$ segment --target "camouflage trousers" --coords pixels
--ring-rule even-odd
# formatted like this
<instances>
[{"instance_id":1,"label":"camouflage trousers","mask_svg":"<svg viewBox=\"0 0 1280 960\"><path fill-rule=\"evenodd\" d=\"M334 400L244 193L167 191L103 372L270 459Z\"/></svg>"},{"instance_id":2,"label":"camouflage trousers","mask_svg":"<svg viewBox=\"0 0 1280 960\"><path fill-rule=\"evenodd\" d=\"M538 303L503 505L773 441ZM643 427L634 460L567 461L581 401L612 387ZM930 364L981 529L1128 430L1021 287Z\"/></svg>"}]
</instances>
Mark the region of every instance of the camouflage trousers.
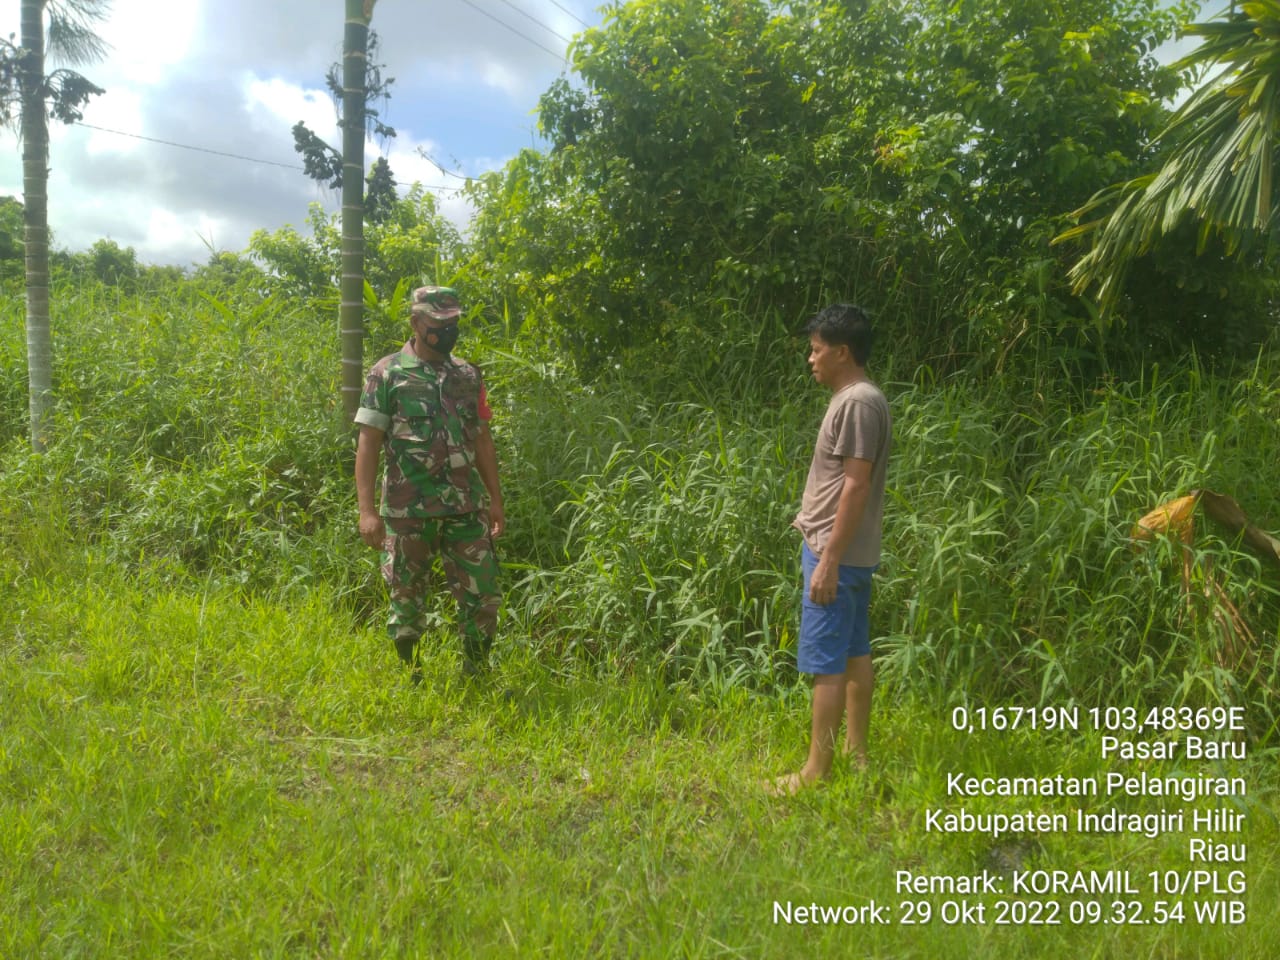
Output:
<instances>
[{"instance_id":1,"label":"camouflage trousers","mask_svg":"<svg viewBox=\"0 0 1280 960\"><path fill-rule=\"evenodd\" d=\"M409 660L418 639L427 627L426 603L433 559L439 555L448 587L458 606L458 624L462 638L464 659L477 667L486 664L496 627L499 599L497 584L498 564L484 513L476 512L436 518L387 518L382 570L391 600L387 630L402 658Z\"/></svg>"}]
</instances>

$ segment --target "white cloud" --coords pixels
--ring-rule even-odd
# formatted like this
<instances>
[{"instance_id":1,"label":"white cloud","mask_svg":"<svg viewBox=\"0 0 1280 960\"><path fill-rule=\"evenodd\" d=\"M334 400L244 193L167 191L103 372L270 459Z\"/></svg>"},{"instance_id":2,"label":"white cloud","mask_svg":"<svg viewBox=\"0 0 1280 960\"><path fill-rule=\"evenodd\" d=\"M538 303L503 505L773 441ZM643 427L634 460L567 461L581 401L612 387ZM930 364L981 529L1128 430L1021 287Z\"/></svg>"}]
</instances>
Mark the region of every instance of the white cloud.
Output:
<instances>
[{"instance_id":1,"label":"white cloud","mask_svg":"<svg viewBox=\"0 0 1280 960\"><path fill-rule=\"evenodd\" d=\"M481 58L479 65L479 72L484 84L505 93L508 97L515 98L521 96L528 86L528 77L524 72L512 68L512 65L505 61L495 59Z\"/></svg>"},{"instance_id":2,"label":"white cloud","mask_svg":"<svg viewBox=\"0 0 1280 960\"><path fill-rule=\"evenodd\" d=\"M207 243L216 249L218 234L226 223L219 218L200 213L181 217L168 210L158 207L153 207L149 210L146 233L146 240L139 246L138 253L142 262L171 262L165 254L176 249L191 249L193 240L202 245Z\"/></svg>"},{"instance_id":3,"label":"white cloud","mask_svg":"<svg viewBox=\"0 0 1280 960\"><path fill-rule=\"evenodd\" d=\"M287 131L300 120L319 136L330 139L338 130L334 104L326 91L303 88L278 77L262 80L249 74L244 83L246 110L255 129L278 132L282 125Z\"/></svg>"},{"instance_id":4,"label":"white cloud","mask_svg":"<svg viewBox=\"0 0 1280 960\"><path fill-rule=\"evenodd\" d=\"M83 148L90 156L107 153L134 154L142 145L142 141L106 131L134 131L143 129L144 123L142 97L134 89L122 88L91 101L84 110L84 122L100 129L90 131ZM65 134L68 129L59 125L58 130L60 135Z\"/></svg>"},{"instance_id":5,"label":"white cloud","mask_svg":"<svg viewBox=\"0 0 1280 960\"><path fill-rule=\"evenodd\" d=\"M304 176L290 130L300 119L332 145L339 146L335 109L324 86L325 72L341 58L342 4L307 0L115 0L99 34L112 46L103 62L80 70L107 92L85 108L84 123L122 133L51 125L50 217L57 247L80 251L102 236L134 247L145 262L188 264L208 259L207 241L224 250L242 250L254 229L276 230L288 222L305 232L308 205L315 200L336 211L340 198ZM410 0L387 0L376 7L372 24L382 40L379 60L395 83L381 117L400 133L386 145L367 144L367 163L384 151L403 190L416 181L436 191L441 211L462 227L472 212L457 190L462 184L418 154L419 147L450 169L474 177L531 143L536 99L563 68L563 61L456 0L431 6ZM0 132L0 194L22 195L21 150L14 135ZM580 26L539 0L511 0L567 37ZM484 5L547 48L559 49L563 44L502 4ZM18 4L0 4L0 36L17 31ZM599 22L587 0L567 0L586 18Z\"/></svg>"},{"instance_id":6,"label":"white cloud","mask_svg":"<svg viewBox=\"0 0 1280 960\"><path fill-rule=\"evenodd\" d=\"M119 78L129 84L154 84L162 81L167 71L187 57L193 39L201 4L174 0L115 0L111 17L100 26L99 35L109 46L108 59Z\"/></svg>"}]
</instances>

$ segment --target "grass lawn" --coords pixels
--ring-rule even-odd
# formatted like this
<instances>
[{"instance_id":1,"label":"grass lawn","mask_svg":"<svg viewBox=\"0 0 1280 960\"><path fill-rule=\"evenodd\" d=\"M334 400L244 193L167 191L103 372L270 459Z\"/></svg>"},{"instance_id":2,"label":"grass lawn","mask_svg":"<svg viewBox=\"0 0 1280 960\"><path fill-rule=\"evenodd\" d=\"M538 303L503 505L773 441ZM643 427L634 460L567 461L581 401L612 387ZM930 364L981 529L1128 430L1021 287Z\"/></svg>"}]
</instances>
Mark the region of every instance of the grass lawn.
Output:
<instances>
[{"instance_id":1,"label":"grass lawn","mask_svg":"<svg viewBox=\"0 0 1280 960\"><path fill-rule=\"evenodd\" d=\"M1275 750L1224 763L1155 762L1142 768L1155 775L1244 775L1249 794L1226 806L1248 812L1244 831L1221 839L1248 843L1245 863L1189 863L1187 835L947 834L928 829L927 811L1069 812L1082 800L947 796L947 774L1096 776L1140 766L1101 757L1097 732L954 732L948 707L905 701L882 689L873 718L875 768L866 776L844 769L826 786L783 801L765 796L759 780L799 764L807 733L807 692L762 696L739 690L712 699L635 674L605 679L540 663L504 634L496 674L480 686L462 682L448 639L428 658L425 684L411 687L381 633L321 597L278 605L220 589L200 594L132 580L92 567L40 579L9 563L0 626L0 955L7 957L794 957L1270 957L1280 937ZM1013 894L1014 870L1127 870L1140 896ZM899 891L897 874L998 877L1002 894L955 895ZM1201 892L1157 896L1150 872L1197 870ZM1194 914L1213 901L1244 903L1245 923L1207 922ZM1118 800L1125 810L1214 808L1216 801ZM838 910L839 923L803 922L814 907ZM1208 877L1223 891L1238 869L1247 889L1215 894Z\"/></svg>"}]
</instances>

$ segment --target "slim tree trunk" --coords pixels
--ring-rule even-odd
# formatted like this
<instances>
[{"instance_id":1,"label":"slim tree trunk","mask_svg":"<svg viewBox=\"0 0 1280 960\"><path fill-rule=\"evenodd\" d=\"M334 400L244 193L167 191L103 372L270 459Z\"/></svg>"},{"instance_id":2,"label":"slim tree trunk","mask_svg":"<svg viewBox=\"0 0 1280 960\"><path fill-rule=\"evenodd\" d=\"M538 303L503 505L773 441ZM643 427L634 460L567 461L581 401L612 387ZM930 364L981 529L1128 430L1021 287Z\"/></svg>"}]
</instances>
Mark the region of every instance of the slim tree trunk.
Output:
<instances>
[{"instance_id":1,"label":"slim tree trunk","mask_svg":"<svg viewBox=\"0 0 1280 960\"><path fill-rule=\"evenodd\" d=\"M368 27L375 0L345 0L346 14L344 36L342 128L343 135L342 238L339 323L342 355L341 390L343 409L349 422L354 419L362 389L363 371L364 203L365 94Z\"/></svg>"},{"instance_id":2,"label":"slim tree trunk","mask_svg":"<svg viewBox=\"0 0 1280 960\"><path fill-rule=\"evenodd\" d=\"M21 99L21 128L23 145L26 320L29 390L30 431L32 448L38 453L46 447L52 395L47 193L49 140L44 83L45 42L44 35L44 0L22 0L20 15L21 44L24 51L19 72Z\"/></svg>"}]
</instances>

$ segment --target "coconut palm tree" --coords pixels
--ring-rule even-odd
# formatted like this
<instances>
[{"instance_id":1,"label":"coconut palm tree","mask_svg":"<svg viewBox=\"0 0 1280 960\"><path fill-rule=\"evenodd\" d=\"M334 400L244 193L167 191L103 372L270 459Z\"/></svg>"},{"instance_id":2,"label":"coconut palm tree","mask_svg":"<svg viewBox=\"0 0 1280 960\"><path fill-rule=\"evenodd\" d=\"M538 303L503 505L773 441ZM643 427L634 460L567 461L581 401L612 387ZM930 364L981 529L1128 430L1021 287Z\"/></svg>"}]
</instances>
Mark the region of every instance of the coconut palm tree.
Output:
<instances>
[{"instance_id":1,"label":"coconut palm tree","mask_svg":"<svg viewBox=\"0 0 1280 960\"><path fill-rule=\"evenodd\" d=\"M91 23L102 19L108 11L108 0L20 0L20 47L13 51L23 151L26 312L31 443L36 452L45 449L51 393L51 356L47 197L49 140L48 119L50 113L67 123L80 119L79 109L91 95L104 92L73 71L62 69L45 75L46 48L50 55L75 66L101 58L106 47L90 28ZM6 100L11 101L11 90L5 90ZM4 119L13 118L6 109Z\"/></svg>"},{"instance_id":2,"label":"coconut palm tree","mask_svg":"<svg viewBox=\"0 0 1280 960\"><path fill-rule=\"evenodd\" d=\"M1058 241L1092 234L1092 247L1070 272L1077 294L1096 284L1102 313L1109 314L1119 297L1130 262L1151 250L1158 239L1191 218L1199 223L1197 254L1202 252L1211 236L1217 234L1228 254L1240 253L1267 240L1279 223L1272 181L1277 162L1277 134L1280 130L1280 0L1253 0L1241 3L1217 20L1187 26L1186 33L1203 38L1199 46L1174 66L1198 71L1206 79L1174 114L1158 141L1170 146L1158 171L1101 191L1073 215L1080 220L1115 204L1108 215L1084 222L1059 236Z\"/></svg>"}]
</instances>

